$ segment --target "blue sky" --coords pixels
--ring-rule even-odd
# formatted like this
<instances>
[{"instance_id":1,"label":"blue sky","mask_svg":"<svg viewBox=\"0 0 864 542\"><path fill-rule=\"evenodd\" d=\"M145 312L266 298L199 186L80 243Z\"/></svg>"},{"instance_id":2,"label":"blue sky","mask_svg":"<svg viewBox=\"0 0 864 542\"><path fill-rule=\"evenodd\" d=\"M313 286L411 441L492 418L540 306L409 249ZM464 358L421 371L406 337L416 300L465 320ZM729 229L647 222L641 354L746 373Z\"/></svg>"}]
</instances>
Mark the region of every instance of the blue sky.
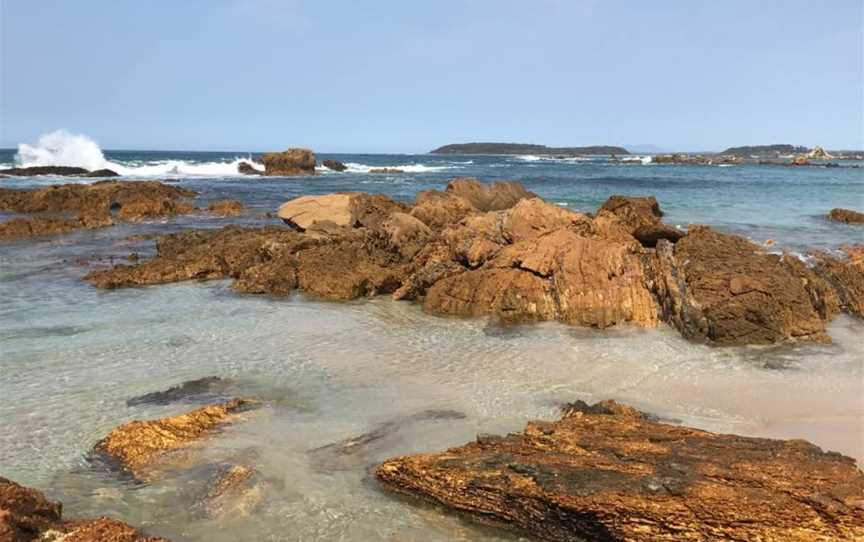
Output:
<instances>
[{"instance_id":1,"label":"blue sky","mask_svg":"<svg viewBox=\"0 0 864 542\"><path fill-rule=\"evenodd\" d=\"M0 146L35 141L40 134L59 128L91 136L105 148L162 149L263 150L302 145L324 152L423 152L445 143L490 140L566 145L650 143L675 150L718 150L731 145L785 142L839 148L864 148L864 17L861 0L808 1L594 1L422 0L382 2L273 0L0 0Z\"/></svg>"}]
</instances>

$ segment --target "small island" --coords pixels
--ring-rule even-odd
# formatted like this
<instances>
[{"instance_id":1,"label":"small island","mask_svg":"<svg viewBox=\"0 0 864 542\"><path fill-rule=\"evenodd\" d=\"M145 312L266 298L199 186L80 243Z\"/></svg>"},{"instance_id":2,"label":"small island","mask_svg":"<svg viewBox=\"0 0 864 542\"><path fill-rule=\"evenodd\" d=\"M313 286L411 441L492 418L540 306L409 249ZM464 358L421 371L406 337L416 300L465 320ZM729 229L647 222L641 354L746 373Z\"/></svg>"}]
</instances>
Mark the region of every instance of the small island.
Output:
<instances>
[{"instance_id":1,"label":"small island","mask_svg":"<svg viewBox=\"0 0 864 542\"><path fill-rule=\"evenodd\" d=\"M451 144L442 146L431 151L431 154L482 154L505 155L545 155L568 156L597 155L630 155L630 151L620 146L595 146L573 147L549 147L544 145L516 143L474 142L473 143Z\"/></svg>"}]
</instances>

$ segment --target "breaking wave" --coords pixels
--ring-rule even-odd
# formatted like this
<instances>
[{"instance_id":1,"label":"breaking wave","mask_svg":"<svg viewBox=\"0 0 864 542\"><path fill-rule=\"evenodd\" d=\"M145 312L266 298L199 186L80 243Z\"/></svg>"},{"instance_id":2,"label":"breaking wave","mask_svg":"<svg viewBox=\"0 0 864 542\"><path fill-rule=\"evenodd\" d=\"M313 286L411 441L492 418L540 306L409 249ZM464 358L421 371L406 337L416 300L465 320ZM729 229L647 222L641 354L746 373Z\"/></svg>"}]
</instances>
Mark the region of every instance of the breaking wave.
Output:
<instances>
[{"instance_id":1,"label":"breaking wave","mask_svg":"<svg viewBox=\"0 0 864 542\"><path fill-rule=\"evenodd\" d=\"M413 164L399 165L371 165L348 162L344 164L349 168L346 171L350 173L367 173L373 169L396 169L406 173L420 173L449 170L454 169L461 169L461 166L455 165L451 165L431 166L417 163Z\"/></svg>"}]
</instances>

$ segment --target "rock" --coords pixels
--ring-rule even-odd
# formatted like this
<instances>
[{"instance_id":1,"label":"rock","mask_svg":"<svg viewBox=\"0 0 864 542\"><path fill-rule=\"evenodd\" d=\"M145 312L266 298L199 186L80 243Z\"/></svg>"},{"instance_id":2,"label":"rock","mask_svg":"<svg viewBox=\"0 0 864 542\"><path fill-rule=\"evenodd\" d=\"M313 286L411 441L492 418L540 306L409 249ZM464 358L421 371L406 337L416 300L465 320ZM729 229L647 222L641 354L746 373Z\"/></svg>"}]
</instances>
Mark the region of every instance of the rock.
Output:
<instances>
[{"instance_id":1,"label":"rock","mask_svg":"<svg viewBox=\"0 0 864 542\"><path fill-rule=\"evenodd\" d=\"M411 215L401 212L394 212L382 223L382 229L386 236L386 242L406 260L410 260L423 248L433 235L432 230L421 221Z\"/></svg>"},{"instance_id":2,"label":"rock","mask_svg":"<svg viewBox=\"0 0 864 542\"><path fill-rule=\"evenodd\" d=\"M864 213L863 213L848 209L836 208L829 211L828 218L831 220L847 224L864 224Z\"/></svg>"},{"instance_id":3,"label":"rock","mask_svg":"<svg viewBox=\"0 0 864 542\"><path fill-rule=\"evenodd\" d=\"M827 280L837 293L840 307L845 311L860 318L864 318L864 245L844 246L843 249L849 257L842 259L833 257L823 252L817 253L813 255L816 262L816 272Z\"/></svg>"},{"instance_id":4,"label":"rock","mask_svg":"<svg viewBox=\"0 0 864 542\"><path fill-rule=\"evenodd\" d=\"M13 168L0 170L0 174L12 176L36 176L45 175L68 176L78 176L90 174L90 171L84 168L67 166L31 166L33 167Z\"/></svg>"},{"instance_id":5,"label":"rock","mask_svg":"<svg viewBox=\"0 0 864 542\"><path fill-rule=\"evenodd\" d=\"M156 460L167 453L181 449L197 441L211 433L219 427L236 419L237 415L257 405L257 401L245 398L231 400L224 403L207 406L184 414L148 421L133 421L116 428L94 446L94 451L138 479L146 479L147 470Z\"/></svg>"},{"instance_id":6,"label":"rock","mask_svg":"<svg viewBox=\"0 0 864 542\"><path fill-rule=\"evenodd\" d=\"M717 540L852 541L864 538L864 476L851 459L801 440L782 441L718 434L652 421L632 408L609 401L590 406L574 403L559 422L530 421L523 432L502 436L477 437L477 441L439 453L409 455L388 460L375 469L375 476L386 489L427 499L475 517L525 531L541 539L554 541L587 540Z\"/></svg>"},{"instance_id":7,"label":"rock","mask_svg":"<svg viewBox=\"0 0 864 542\"><path fill-rule=\"evenodd\" d=\"M456 178L448 183L445 192L464 198L476 209L484 212L502 210L512 207L521 199L538 197L534 193L527 191L519 182L507 181L494 182L490 185L484 184L473 178Z\"/></svg>"},{"instance_id":8,"label":"rock","mask_svg":"<svg viewBox=\"0 0 864 542\"><path fill-rule=\"evenodd\" d=\"M687 338L719 344L767 344L789 340L810 341L829 341L825 331L829 314L820 313L820 306L825 302L813 297L816 291L813 285L821 281L812 271L794 268L780 256L766 253L763 248L739 236L722 234L704 226L695 226L674 245L661 239L649 267L649 285L660 302L664 319L678 329Z\"/></svg>"},{"instance_id":9,"label":"rock","mask_svg":"<svg viewBox=\"0 0 864 542\"><path fill-rule=\"evenodd\" d=\"M431 228L437 230L446 225L456 223L477 211L469 201L459 196L434 190L419 192L415 199L415 204L409 213Z\"/></svg>"},{"instance_id":10,"label":"rock","mask_svg":"<svg viewBox=\"0 0 864 542\"><path fill-rule=\"evenodd\" d=\"M113 224L115 219L130 221L189 213L195 208L183 199L194 196L195 192L154 181L100 181L90 185L76 184L55 185L31 190L5 189L0 188L0 211L35 214L31 217L14 219L0 225L0 237L5 239L43 235L67 233L77 229L88 229L105 227Z\"/></svg>"},{"instance_id":11,"label":"rock","mask_svg":"<svg viewBox=\"0 0 864 542\"><path fill-rule=\"evenodd\" d=\"M816 146L805 156L809 159L824 160L829 160L835 158L820 146Z\"/></svg>"},{"instance_id":12,"label":"rock","mask_svg":"<svg viewBox=\"0 0 864 542\"><path fill-rule=\"evenodd\" d=\"M110 169L101 169L92 171L85 175L87 177L96 178L119 177L120 174Z\"/></svg>"},{"instance_id":13,"label":"rock","mask_svg":"<svg viewBox=\"0 0 864 542\"><path fill-rule=\"evenodd\" d=\"M367 173L376 174L393 174L404 173L404 170L396 168L371 168Z\"/></svg>"},{"instance_id":14,"label":"rock","mask_svg":"<svg viewBox=\"0 0 864 542\"><path fill-rule=\"evenodd\" d=\"M658 203L654 197L630 197L613 195L601 206L600 211L610 212L619 218L628 228L630 233L645 247L655 247L659 239L666 239L674 243L685 234L676 228L663 224L661 219L663 214Z\"/></svg>"},{"instance_id":15,"label":"rock","mask_svg":"<svg viewBox=\"0 0 864 542\"><path fill-rule=\"evenodd\" d=\"M400 286L406 273L405 266L388 251L363 246L361 241L341 240L336 242L326 243L299 251L295 256L297 287L314 296L330 300L346 300L392 293Z\"/></svg>"},{"instance_id":16,"label":"rock","mask_svg":"<svg viewBox=\"0 0 864 542\"><path fill-rule=\"evenodd\" d=\"M257 481L258 474L255 469L244 465L226 465L220 468L217 475L208 486L206 493L199 506L207 518L215 520L224 521L228 519L249 516L264 499L264 484Z\"/></svg>"},{"instance_id":17,"label":"rock","mask_svg":"<svg viewBox=\"0 0 864 542\"><path fill-rule=\"evenodd\" d=\"M175 402L201 402L222 399L227 390L229 383L218 376L211 376L184 382L180 385L171 387L164 391L152 392L127 400L127 406L135 406L148 404L159 405L165 405Z\"/></svg>"},{"instance_id":18,"label":"rock","mask_svg":"<svg viewBox=\"0 0 864 542\"><path fill-rule=\"evenodd\" d=\"M48 500L41 492L21 485L0 476L0 540L7 542L35 542L39 541L74 542L169 542L163 538L150 537L122 522L104 517L95 519L62 520L62 505L58 502Z\"/></svg>"},{"instance_id":19,"label":"rock","mask_svg":"<svg viewBox=\"0 0 864 542\"><path fill-rule=\"evenodd\" d=\"M238 173L245 175L263 175L265 171L262 171L256 168L249 162L242 161L238 163Z\"/></svg>"},{"instance_id":20,"label":"rock","mask_svg":"<svg viewBox=\"0 0 864 542\"><path fill-rule=\"evenodd\" d=\"M286 223L302 231L307 229L317 222L329 222L341 227L374 226L386 220L392 212L405 210L407 206L398 203L384 196L359 193L338 193L319 196L304 196L290 200L279 207L278 216Z\"/></svg>"},{"instance_id":21,"label":"rock","mask_svg":"<svg viewBox=\"0 0 864 542\"><path fill-rule=\"evenodd\" d=\"M322 164L325 167L333 171L342 172L348 169L346 165L337 160L329 159L323 161Z\"/></svg>"},{"instance_id":22,"label":"rock","mask_svg":"<svg viewBox=\"0 0 864 542\"><path fill-rule=\"evenodd\" d=\"M805 155L799 155L794 157L790 163L790 165L799 166L806 166L810 165L809 158Z\"/></svg>"},{"instance_id":23,"label":"rock","mask_svg":"<svg viewBox=\"0 0 864 542\"><path fill-rule=\"evenodd\" d=\"M291 148L283 152L264 154L261 159L265 167L265 175L272 176L284 176L315 175L316 158L314 153L310 149L295 148Z\"/></svg>"},{"instance_id":24,"label":"rock","mask_svg":"<svg viewBox=\"0 0 864 542\"><path fill-rule=\"evenodd\" d=\"M235 217L244 214L246 210L245 206L240 202L236 200L221 200L211 203L208 207L208 211L213 214L225 217Z\"/></svg>"}]
</instances>

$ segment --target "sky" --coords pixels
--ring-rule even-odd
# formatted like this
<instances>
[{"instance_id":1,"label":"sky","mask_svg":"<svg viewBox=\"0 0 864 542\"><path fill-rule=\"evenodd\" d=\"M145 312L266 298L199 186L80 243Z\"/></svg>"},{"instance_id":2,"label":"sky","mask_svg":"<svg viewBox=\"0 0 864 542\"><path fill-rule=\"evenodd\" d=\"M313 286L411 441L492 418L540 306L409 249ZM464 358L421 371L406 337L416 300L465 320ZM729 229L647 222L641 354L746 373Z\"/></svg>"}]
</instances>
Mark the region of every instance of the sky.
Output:
<instances>
[{"instance_id":1,"label":"sky","mask_svg":"<svg viewBox=\"0 0 864 542\"><path fill-rule=\"evenodd\" d=\"M864 6L862 0L803 1L583 0L401 0L369 2L316 0L0 0L0 147L12 147L59 128L88 135L106 149L149 149L265 151L303 145L321 152L425 152L442 144L475 141L527 142L557 146L654 144L666 150L720 150L732 145L790 143L834 149L864 148Z\"/></svg>"}]
</instances>

